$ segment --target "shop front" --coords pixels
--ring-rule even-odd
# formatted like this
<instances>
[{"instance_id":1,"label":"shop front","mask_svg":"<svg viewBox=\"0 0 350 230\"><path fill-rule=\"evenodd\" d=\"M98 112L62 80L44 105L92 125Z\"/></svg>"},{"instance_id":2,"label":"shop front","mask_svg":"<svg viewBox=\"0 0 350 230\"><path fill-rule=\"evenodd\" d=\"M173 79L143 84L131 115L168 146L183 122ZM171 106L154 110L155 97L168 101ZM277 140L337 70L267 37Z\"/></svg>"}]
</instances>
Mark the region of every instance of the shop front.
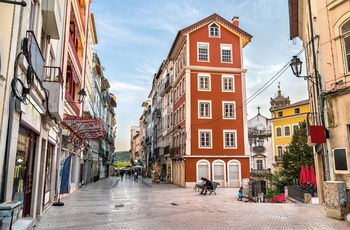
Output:
<instances>
[{"instance_id":1,"label":"shop front","mask_svg":"<svg viewBox=\"0 0 350 230\"><path fill-rule=\"evenodd\" d=\"M17 145L16 161L15 162L13 183L12 196L12 202L21 202L22 206L22 216L25 217L30 215L31 206L32 202L33 182L35 155L36 140L37 136L36 134L20 126L19 131Z\"/></svg>"}]
</instances>

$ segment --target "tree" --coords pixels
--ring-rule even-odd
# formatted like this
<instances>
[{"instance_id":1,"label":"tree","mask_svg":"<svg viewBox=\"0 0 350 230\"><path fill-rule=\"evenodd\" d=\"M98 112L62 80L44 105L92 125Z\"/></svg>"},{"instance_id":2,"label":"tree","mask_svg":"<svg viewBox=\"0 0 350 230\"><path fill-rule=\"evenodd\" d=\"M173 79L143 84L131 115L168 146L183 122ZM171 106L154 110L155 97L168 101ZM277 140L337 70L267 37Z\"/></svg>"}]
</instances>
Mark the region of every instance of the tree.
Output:
<instances>
[{"instance_id":1,"label":"tree","mask_svg":"<svg viewBox=\"0 0 350 230\"><path fill-rule=\"evenodd\" d=\"M291 186L295 180L299 180L301 166L310 166L314 165L313 148L307 144L307 140L306 123L305 121L299 123L299 129L294 132L291 142L287 151L285 151L282 157L282 164L283 170L281 173L282 177L283 175Z\"/></svg>"}]
</instances>

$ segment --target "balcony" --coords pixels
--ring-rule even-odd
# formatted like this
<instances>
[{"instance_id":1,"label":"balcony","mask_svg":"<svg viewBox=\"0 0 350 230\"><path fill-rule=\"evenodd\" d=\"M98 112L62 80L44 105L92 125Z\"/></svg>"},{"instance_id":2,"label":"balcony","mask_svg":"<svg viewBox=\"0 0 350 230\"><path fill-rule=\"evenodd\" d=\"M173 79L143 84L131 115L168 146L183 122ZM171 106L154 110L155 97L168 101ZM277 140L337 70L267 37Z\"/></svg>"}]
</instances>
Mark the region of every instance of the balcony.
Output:
<instances>
[{"instance_id":1,"label":"balcony","mask_svg":"<svg viewBox=\"0 0 350 230\"><path fill-rule=\"evenodd\" d=\"M59 34L59 28L61 28L61 24L60 23L63 19L59 16L61 15L59 11L60 9L60 5L58 4L58 0L43 0L42 3L42 7L43 23L43 29L46 34L50 36L51 39L60 39Z\"/></svg>"},{"instance_id":2,"label":"balcony","mask_svg":"<svg viewBox=\"0 0 350 230\"><path fill-rule=\"evenodd\" d=\"M171 148L170 151L170 156L171 158L180 156L180 147L174 147L176 148Z\"/></svg>"},{"instance_id":3,"label":"balcony","mask_svg":"<svg viewBox=\"0 0 350 230\"><path fill-rule=\"evenodd\" d=\"M50 93L48 99L48 109L51 115L53 115L60 123L63 119L64 102L63 97L63 82L62 75L60 67L46 66L44 66L44 71L45 77L43 81L43 85Z\"/></svg>"},{"instance_id":4,"label":"balcony","mask_svg":"<svg viewBox=\"0 0 350 230\"><path fill-rule=\"evenodd\" d=\"M268 176L271 172L271 170L269 169L251 169L251 176L256 177L264 177Z\"/></svg>"},{"instance_id":5,"label":"balcony","mask_svg":"<svg viewBox=\"0 0 350 230\"><path fill-rule=\"evenodd\" d=\"M65 100L66 100L68 105L69 105L76 115L76 116L80 116L80 110L78 106L79 105L81 104L77 104L74 99L70 93L66 91L65 94Z\"/></svg>"},{"instance_id":6,"label":"balcony","mask_svg":"<svg viewBox=\"0 0 350 230\"><path fill-rule=\"evenodd\" d=\"M154 156L159 156L159 154L160 150L159 152L160 148L159 147L153 150L155 151L153 152Z\"/></svg>"},{"instance_id":7,"label":"balcony","mask_svg":"<svg viewBox=\"0 0 350 230\"><path fill-rule=\"evenodd\" d=\"M275 156L275 162L282 162L283 158L282 156Z\"/></svg>"},{"instance_id":8,"label":"balcony","mask_svg":"<svg viewBox=\"0 0 350 230\"><path fill-rule=\"evenodd\" d=\"M166 81L162 86L160 92L160 96L162 96L162 97L167 93L169 93L172 87L171 81L169 77L168 76Z\"/></svg>"},{"instance_id":9,"label":"balcony","mask_svg":"<svg viewBox=\"0 0 350 230\"><path fill-rule=\"evenodd\" d=\"M164 155L166 155L170 153L170 146L168 145L169 146L165 146L164 149Z\"/></svg>"}]
</instances>

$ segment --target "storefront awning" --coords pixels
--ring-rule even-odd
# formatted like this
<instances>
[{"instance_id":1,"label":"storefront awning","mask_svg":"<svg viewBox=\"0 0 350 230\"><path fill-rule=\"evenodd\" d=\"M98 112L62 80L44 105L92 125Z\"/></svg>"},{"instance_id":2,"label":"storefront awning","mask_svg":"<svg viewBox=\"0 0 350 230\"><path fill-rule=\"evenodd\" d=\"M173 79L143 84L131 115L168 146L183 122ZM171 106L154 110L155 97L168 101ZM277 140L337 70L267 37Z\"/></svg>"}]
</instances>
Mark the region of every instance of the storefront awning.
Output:
<instances>
[{"instance_id":1,"label":"storefront awning","mask_svg":"<svg viewBox=\"0 0 350 230\"><path fill-rule=\"evenodd\" d=\"M62 125L70 130L79 138L83 141L87 142L91 140L100 140L104 138L105 134L105 132L103 126L103 120L99 118L98 119L88 118L70 116L66 115L64 120L62 121Z\"/></svg>"}]
</instances>

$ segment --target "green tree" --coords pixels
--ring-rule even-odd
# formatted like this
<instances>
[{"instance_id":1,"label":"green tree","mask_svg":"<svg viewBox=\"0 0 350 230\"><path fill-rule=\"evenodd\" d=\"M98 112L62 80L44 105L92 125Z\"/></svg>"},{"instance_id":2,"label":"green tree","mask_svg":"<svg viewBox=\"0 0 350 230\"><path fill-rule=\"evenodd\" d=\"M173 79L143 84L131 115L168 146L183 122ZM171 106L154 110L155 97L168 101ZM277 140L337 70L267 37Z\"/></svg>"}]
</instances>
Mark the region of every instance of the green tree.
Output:
<instances>
[{"instance_id":1,"label":"green tree","mask_svg":"<svg viewBox=\"0 0 350 230\"><path fill-rule=\"evenodd\" d=\"M299 123L299 129L294 132L291 142L287 151L285 151L282 157L282 163L283 171L281 172L281 176L285 177L285 178L289 185L293 185L293 181L299 180L301 166L310 166L314 165L313 148L307 144L307 140L306 123L305 121Z\"/></svg>"},{"instance_id":2,"label":"green tree","mask_svg":"<svg viewBox=\"0 0 350 230\"><path fill-rule=\"evenodd\" d=\"M285 177L277 173L273 174L271 174L267 176L267 180L269 181L269 185L267 188L267 198L272 198L278 196L283 193L284 193L284 187L289 184L288 183Z\"/></svg>"}]
</instances>

